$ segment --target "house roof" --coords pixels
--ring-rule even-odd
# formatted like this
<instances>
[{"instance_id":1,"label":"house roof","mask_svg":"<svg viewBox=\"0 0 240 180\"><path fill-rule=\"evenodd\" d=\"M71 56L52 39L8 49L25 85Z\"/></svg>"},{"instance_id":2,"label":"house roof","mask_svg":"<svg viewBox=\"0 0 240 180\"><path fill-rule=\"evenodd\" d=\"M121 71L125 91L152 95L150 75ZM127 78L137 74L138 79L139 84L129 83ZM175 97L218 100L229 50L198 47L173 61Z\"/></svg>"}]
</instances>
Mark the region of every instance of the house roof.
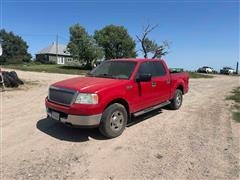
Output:
<instances>
[{"instance_id":1,"label":"house roof","mask_svg":"<svg viewBox=\"0 0 240 180\"><path fill-rule=\"evenodd\" d=\"M36 53L37 54L52 54L56 55L57 51L58 53L58 55L71 56L71 54L67 51L67 47L66 45L58 44L56 47L56 43L54 43L49 46Z\"/></svg>"}]
</instances>

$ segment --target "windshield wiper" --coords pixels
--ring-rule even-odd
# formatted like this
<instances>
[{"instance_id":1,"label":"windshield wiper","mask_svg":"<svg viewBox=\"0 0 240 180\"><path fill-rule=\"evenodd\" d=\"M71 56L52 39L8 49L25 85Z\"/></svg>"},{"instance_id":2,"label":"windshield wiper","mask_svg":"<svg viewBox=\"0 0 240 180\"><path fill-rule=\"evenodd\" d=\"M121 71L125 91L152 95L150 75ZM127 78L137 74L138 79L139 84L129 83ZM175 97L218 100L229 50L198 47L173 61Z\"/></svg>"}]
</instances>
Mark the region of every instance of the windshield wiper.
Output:
<instances>
[{"instance_id":1,"label":"windshield wiper","mask_svg":"<svg viewBox=\"0 0 240 180\"><path fill-rule=\"evenodd\" d=\"M99 77L103 77L116 79L116 77L112 76L114 75L103 73L105 74L99 74L95 76Z\"/></svg>"},{"instance_id":2,"label":"windshield wiper","mask_svg":"<svg viewBox=\"0 0 240 180\"><path fill-rule=\"evenodd\" d=\"M85 74L87 75L86 76L90 77L95 76L89 72Z\"/></svg>"}]
</instances>

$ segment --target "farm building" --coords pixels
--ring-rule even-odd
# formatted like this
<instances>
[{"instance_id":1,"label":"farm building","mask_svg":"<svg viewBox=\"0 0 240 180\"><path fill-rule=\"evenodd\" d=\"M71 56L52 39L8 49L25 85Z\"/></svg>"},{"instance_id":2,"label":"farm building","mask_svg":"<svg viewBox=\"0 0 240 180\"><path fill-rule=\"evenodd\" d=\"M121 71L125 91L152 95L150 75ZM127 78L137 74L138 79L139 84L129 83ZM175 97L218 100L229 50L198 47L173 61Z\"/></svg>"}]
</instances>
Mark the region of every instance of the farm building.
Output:
<instances>
[{"instance_id":1,"label":"farm building","mask_svg":"<svg viewBox=\"0 0 240 180\"><path fill-rule=\"evenodd\" d=\"M38 61L42 63L54 63L62 65L80 65L80 63L76 60L74 60L70 53L67 50L67 46L65 45L53 43L51 45L43 49L37 53L36 54L36 61Z\"/></svg>"}]
</instances>

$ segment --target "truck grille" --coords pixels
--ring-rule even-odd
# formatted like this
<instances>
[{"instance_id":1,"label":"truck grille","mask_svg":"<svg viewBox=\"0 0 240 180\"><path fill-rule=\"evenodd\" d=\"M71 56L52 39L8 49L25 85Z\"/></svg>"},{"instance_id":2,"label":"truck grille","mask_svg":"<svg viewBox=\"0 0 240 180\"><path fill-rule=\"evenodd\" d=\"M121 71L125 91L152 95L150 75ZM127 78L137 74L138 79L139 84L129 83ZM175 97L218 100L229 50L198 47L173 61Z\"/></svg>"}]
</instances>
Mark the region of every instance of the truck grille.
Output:
<instances>
[{"instance_id":1,"label":"truck grille","mask_svg":"<svg viewBox=\"0 0 240 180\"><path fill-rule=\"evenodd\" d=\"M48 99L53 102L59 104L67 106L70 106L75 98L76 98L77 92L77 91L61 88L55 87L51 87L50 86L49 91Z\"/></svg>"}]
</instances>

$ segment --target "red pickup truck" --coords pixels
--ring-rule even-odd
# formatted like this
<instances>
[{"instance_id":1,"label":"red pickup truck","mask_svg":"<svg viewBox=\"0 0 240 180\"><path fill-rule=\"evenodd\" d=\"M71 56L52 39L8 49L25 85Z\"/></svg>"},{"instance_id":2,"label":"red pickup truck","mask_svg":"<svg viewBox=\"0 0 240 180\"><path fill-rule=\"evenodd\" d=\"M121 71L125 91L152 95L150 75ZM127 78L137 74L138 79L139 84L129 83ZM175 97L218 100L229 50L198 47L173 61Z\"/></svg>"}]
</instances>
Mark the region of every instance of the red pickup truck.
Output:
<instances>
[{"instance_id":1,"label":"red pickup truck","mask_svg":"<svg viewBox=\"0 0 240 180\"><path fill-rule=\"evenodd\" d=\"M177 73L171 73L168 68L164 60L154 59L116 59L105 61L89 73L88 73L86 77L78 77L57 82L50 86L48 97L46 97L45 101L48 117L52 119L68 125L78 126L97 127L104 136L111 138L119 136L124 130L127 123L132 116L136 117L150 111L167 105L172 109L179 109L182 103L182 95L187 93L189 77L187 73L183 72Z\"/></svg>"}]
</instances>

